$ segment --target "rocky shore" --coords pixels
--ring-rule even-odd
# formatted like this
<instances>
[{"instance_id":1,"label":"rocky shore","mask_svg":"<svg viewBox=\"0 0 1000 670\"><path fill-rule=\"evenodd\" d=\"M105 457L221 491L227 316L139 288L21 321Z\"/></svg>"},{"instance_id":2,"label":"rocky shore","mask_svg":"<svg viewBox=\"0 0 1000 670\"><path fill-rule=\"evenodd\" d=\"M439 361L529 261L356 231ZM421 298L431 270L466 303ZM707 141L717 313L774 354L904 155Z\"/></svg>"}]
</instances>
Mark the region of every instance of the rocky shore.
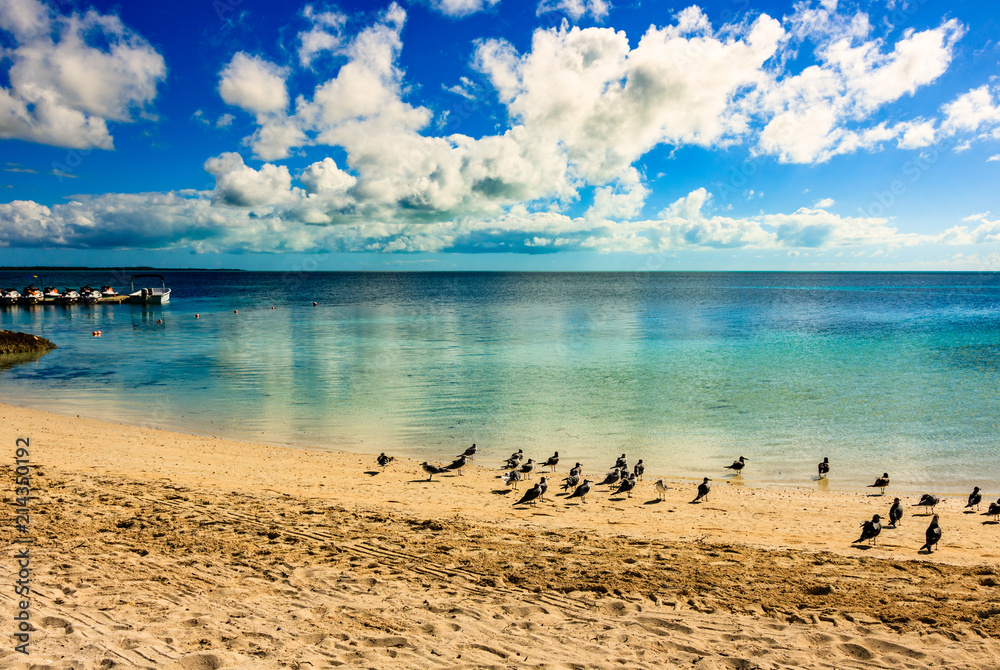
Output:
<instances>
[{"instance_id":1,"label":"rocky shore","mask_svg":"<svg viewBox=\"0 0 1000 670\"><path fill-rule=\"evenodd\" d=\"M57 348L55 344L44 338L30 334L4 330L0 330L0 354L16 354L42 352Z\"/></svg>"}]
</instances>

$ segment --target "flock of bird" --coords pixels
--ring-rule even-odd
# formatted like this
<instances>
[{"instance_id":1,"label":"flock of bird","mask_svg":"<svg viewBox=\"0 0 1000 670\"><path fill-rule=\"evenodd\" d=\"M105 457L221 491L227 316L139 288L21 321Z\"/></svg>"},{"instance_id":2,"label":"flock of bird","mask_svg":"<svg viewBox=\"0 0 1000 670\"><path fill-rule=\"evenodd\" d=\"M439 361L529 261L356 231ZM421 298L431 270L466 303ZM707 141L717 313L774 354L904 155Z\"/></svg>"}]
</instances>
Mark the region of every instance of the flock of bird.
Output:
<instances>
[{"instance_id":1,"label":"flock of bird","mask_svg":"<svg viewBox=\"0 0 1000 670\"><path fill-rule=\"evenodd\" d=\"M622 454L600 483L582 477L582 464L577 462L560 485L563 491L573 490L565 500L579 498L583 504L594 486L608 486L612 494L631 496L638 482L642 480L645 468L641 458L630 470L626 454ZM531 458L524 460L523 450L519 449L507 459L501 469L506 471L500 477L507 486L516 490L520 482L530 478L536 469L549 468L554 473L559 460L558 450L544 462L537 463ZM939 514L932 514L941 500L936 496L925 493L913 507L925 507L925 513L933 515L925 535L926 542L918 551L931 553L942 537ZM431 481L434 475L457 471L460 476L461 471L476 455L478 445L474 444L449 465L439 466L425 461L421 466ZM870 521L863 521L861 536L851 544L867 543L874 546L883 528L881 515L875 514ZM514 505L536 504L545 494L548 488L548 478L542 475L539 481L526 491ZM889 528L897 528L903 516L903 506L899 498L895 498L888 514ZM709 477L705 477L697 487L696 497L690 503L699 503L709 496L711 489ZM974 507L978 512L983 498L977 485L967 499L966 509ZM888 473L884 473L867 488L879 488L883 496L890 482ZM741 456L726 468L740 475L749 459ZM990 503L985 515L992 516L996 522L1000 522L1000 498L994 503ZM653 484L659 500L664 500L669 487L660 479ZM829 459L825 457L818 465L819 479L826 478L830 471ZM381 452L376 461L384 469L394 458Z\"/></svg>"}]
</instances>

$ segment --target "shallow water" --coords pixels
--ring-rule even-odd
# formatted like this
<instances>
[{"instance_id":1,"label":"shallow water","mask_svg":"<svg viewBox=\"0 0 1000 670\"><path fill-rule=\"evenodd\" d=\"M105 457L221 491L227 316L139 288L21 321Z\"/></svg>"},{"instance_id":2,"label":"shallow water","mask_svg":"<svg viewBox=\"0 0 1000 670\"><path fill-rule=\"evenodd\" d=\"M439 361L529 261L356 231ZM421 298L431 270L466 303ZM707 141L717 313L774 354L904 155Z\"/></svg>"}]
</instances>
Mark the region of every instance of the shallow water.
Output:
<instances>
[{"instance_id":1,"label":"shallow water","mask_svg":"<svg viewBox=\"0 0 1000 670\"><path fill-rule=\"evenodd\" d=\"M522 273L287 273L171 272L172 302L164 307L117 306L5 308L0 313L1 328L33 332L55 341L60 348L36 360L0 370L0 398L23 405L184 430L298 445L405 454L435 460L447 460L475 441L485 463L520 449L539 460L558 449L565 462L580 460L592 470L604 470L622 452L645 460L647 472L676 476L725 478L723 467L741 454L750 458L743 479L747 484L815 484L815 464L827 455L833 464L830 488L858 489L888 470L895 491L964 493L975 484L1000 495L1000 470L995 445L1000 404L1000 278L997 274L759 273L526 274ZM114 284L123 291L122 277L101 273L54 273L31 280L38 285ZM0 286L27 285L23 274L0 273Z\"/></svg>"}]
</instances>

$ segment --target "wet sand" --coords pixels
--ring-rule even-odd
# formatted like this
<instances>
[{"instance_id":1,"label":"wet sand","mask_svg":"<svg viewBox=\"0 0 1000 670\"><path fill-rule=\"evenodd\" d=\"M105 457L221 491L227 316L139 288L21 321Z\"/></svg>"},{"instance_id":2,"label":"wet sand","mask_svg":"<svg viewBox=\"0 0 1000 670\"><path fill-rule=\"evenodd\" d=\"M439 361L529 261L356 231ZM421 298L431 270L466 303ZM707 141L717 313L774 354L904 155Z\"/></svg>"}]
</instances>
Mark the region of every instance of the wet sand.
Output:
<instances>
[{"instance_id":1,"label":"wet sand","mask_svg":"<svg viewBox=\"0 0 1000 670\"><path fill-rule=\"evenodd\" d=\"M248 443L148 429L0 405L6 473L4 540L9 550L0 565L0 593L8 628L0 667L310 668L355 665L364 667L741 668L990 668L1000 656L1000 526L981 513L965 513L963 498L945 498L937 508L944 534L937 552L918 554L929 518L910 495L900 528L884 528L875 547L850 544L874 512L886 516L892 497L824 490L816 481L785 489L753 488L751 465L741 483L719 468L708 501L691 505L697 482L669 478L666 499L657 503L653 482L666 468L652 462L630 499L597 486L585 502L567 501L558 484L576 459L564 453L545 499L533 507L512 504L542 473L510 492L497 477L504 454L481 445L475 466L428 481L418 462L398 458L382 472L370 456ZM29 437L33 496L30 505L32 624L28 656L14 652L16 559L13 471L16 438ZM584 463L584 475L601 479L611 463ZM468 445L457 445L439 459L446 464ZM543 461L552 452L527 455Z\"/></svg>"}]
</instances>

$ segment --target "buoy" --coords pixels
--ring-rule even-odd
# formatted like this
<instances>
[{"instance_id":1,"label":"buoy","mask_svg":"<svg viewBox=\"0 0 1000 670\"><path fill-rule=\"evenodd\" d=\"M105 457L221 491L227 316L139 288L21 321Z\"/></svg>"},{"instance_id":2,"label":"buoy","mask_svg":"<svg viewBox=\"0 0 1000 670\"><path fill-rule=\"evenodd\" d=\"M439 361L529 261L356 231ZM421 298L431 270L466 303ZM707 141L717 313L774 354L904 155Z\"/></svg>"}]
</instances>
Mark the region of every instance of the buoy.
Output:
<instances>
[{"instance_id":1,"label":"buoy","mask_svg":"<svg viewBox=\"0 0 1000 670\"><path fill-rule=\"evenodd\" d=\"M314 301L312 304L314 305L312 306L317 306L318 303Z\"/></svg>"},{"instance_id":2,"label":"buoy","mask_svg":"<svg viewBox=\"0 0 1000 670\"><path fill-rule=\"evenodd\" d=\"M271 306L271 309L273 310L276 308L273 306Z\"/></svg>"},{"instance_id":3,"label":"buoy","mask_svg":"<svg viewBox=\"0 0 1000 670\"><path fill-rule=\"evenodd\" d=\"M200 314L196 314L195 313L194 318L198 319L200 318Z\"/></svg>"},{"instance_id":4,"label":"buoy","mask_svg":"<svg viewBox=\"0 0 1000 670\"><path fill-rule=\"evenodd\" d=\"M238 313L238 309L236 309L235 311L234 309L234 314Z\"/></svg>"},{"instance_id":5,"label":"buoy","mask_svg":"<svg viewBox=\"0 0 1000 670\"><path fill-rule=\"evenodd\" d=\"M93 331L92 334L93 337L98 337L101 335L101 331Z\"/></svg>"},{"instance_id":6,"label":"buoy","mask_svg":"<svg viewBox=\"0 0 1000 670\"><path fill-rule=\"evenodd\" d=\"M162 322L161 318L160 320L159 318L156 322L157 324L161 324Z\"/></svg>"}]
</instances>

